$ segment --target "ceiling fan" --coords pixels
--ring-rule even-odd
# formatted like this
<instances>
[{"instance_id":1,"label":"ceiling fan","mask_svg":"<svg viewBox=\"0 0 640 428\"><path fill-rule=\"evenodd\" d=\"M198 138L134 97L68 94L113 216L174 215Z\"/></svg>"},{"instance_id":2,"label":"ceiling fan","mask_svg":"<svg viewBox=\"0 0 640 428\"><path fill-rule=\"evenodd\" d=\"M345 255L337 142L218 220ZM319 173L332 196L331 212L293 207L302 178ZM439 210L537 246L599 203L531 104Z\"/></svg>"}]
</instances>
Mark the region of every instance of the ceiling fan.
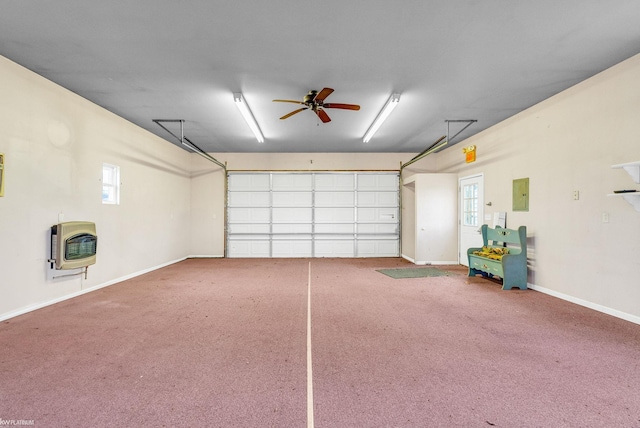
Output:
<instances>
[{"instance_id":1,"label":"ceiling fan","mask_svg":"<svg viewBox=\"0 0 640 428\"><path fill-rule=\"evenodd\" d=\"M276 99L272 101L277 102L286 102L304 105L304 106L285 115L280 118L282 120L286 119L304 110L310 109L318 116L323 123L331 122L331 120L327 113L323 110L326 108L332 108L352 110L359 110L360 106L355 104L333 103L324 103L324 100L335 90L330 88L323 88L321 91L311 90L308 94L304 96L303 101Z\"/></svg>"}]
</instances>

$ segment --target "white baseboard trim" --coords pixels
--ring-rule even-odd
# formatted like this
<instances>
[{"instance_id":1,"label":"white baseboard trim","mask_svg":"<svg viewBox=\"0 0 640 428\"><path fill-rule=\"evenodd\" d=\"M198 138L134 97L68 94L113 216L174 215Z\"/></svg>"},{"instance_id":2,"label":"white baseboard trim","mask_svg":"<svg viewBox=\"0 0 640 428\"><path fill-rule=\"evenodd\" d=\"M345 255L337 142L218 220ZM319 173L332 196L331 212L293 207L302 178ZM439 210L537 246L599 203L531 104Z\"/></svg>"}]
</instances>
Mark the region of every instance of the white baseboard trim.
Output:
<instances>
[{"instance_id":1,"label":"white baseboard trim","mask_svg":"<svg viewBox=\"0 0 640 428\"><path fill-rule=\"evenodd\" d=\"M620 311L598 304L581 299L552 290L532 284L527 284L528 288L576 304L600 312L637 324L640 324L640 317Z\"/></svg>"},{"instance_id":2,"label":"white baseboard trim","mask_svg":"<svg viewBox=\"0 0 640 428\"><path fill-rule=\"evenodd\" d=\"M402 253L401 257L415 264L415 260L414 259L403 254Z\"/></svg>"},{"instance_id":3,"label":"white baseboard trim","mask_svg":"<svg viewBox=\"0 0 640 428\"><path fill-rule=\"evenodd\" d=\"M94 291L150 272L185 260L187 257L186 257L172 261L117 278L95 286L62 296L52 300L27 306L18 310L10 312L4 314L0 314L0 322L51 305Z\"/></svg>"},{"instance_id":4,"label":"white baseboard trim","mask_svg":"<svg viewBox=\"0 0 640 428\"><path fill-rule=\"evenodd\" d=\"M224 258L224 255L190 255L186 257L187 259L194 258Z\"/></svg>"},{"instance_id":5,"label":"white baseboard trim","mask_svg":"<svg viewBox=\"0 0 640 428\"><path fill-rule=\"evenodd\" d=\"M417 261L412 258L402 254L401 257L407 260L416 265L459 265L458 261Z\"/></svg>"},{"instance_id":6,"label":"white baseboard trim","mask_svg":"<svg viewBox=\"0 0 640 428\"><path fill-rule=\"evenodd\" d=\"M458 265L460 264L456 261L419 261L414 263L417 265L443 265L441 266L450 265Z\"/></svg>"}]
</instances>

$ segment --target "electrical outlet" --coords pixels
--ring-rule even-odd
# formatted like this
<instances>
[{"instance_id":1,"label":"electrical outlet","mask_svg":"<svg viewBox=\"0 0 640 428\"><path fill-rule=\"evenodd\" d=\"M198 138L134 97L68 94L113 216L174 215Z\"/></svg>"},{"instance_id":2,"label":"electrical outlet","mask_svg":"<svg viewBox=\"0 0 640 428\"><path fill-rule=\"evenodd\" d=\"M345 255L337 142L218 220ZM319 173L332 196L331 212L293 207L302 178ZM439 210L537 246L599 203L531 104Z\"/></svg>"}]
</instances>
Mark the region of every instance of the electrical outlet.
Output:
<instances>
[{"instance_id":1,"label":"electrical outlet","mask_svg":"<svg viewBox=\"0 0 640 428\"><path fill-rule=\"evenodd\" d=\"M603 212L602 215L602 223L609 223L609 214L607 212Z\"/></svg>"},{"instance_id":2,"label":"electrical outlet","mask_svg":"<svg viewBox=\"0 0 640 428\"><path fill-rule=\"evenodd\" d=\"M579 192L578 190L574 190L573 193L573 200L579 200Z\"/></svg>"}]
</instances>

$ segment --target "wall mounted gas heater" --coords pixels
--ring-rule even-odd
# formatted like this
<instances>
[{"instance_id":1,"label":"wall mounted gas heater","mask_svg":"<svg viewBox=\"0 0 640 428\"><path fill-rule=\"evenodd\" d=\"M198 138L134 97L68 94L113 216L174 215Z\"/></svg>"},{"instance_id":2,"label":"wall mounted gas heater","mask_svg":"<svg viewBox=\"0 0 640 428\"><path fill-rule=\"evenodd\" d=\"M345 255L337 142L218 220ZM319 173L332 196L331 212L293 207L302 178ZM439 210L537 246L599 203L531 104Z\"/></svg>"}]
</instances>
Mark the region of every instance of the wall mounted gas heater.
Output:
<instances>
[{"instance_id":1,"label":"wall mounted gas heater","mask_svg":"<svg viewBox=\"0 0 640 428\"><path fill-rule=\"evenodd\" d=\"M51 263L51 269L62 270L66 270L84 268L83 272L77 273L86 275L88 266L96 263L97 243L97 237L95 223L82 221L71 221L57 224L51 227L51 258L47 261Z\"/></svg>"}]
</instances>

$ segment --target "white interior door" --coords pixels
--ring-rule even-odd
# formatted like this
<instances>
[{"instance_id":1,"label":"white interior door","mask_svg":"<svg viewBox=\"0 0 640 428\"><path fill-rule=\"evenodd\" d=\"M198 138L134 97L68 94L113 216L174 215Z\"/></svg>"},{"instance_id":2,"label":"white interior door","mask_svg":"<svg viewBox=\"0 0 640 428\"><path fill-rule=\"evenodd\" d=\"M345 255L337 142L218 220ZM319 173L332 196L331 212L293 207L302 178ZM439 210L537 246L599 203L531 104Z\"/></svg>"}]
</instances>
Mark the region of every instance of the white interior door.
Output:
<instances>
[{"instance_id":1,"label":"white interior door","mask_svg":"<svg viewBox=\"0 0 640 428\"><path fill-rule=\"evenodd\" d=\"M481 247L483 243L480 228L484 217L483 186L483 175L477 175L460 179L459 184L460 223L459 242L459 263L468 267L467 249L473 247Z\"/></svg>"}]
</instances>

